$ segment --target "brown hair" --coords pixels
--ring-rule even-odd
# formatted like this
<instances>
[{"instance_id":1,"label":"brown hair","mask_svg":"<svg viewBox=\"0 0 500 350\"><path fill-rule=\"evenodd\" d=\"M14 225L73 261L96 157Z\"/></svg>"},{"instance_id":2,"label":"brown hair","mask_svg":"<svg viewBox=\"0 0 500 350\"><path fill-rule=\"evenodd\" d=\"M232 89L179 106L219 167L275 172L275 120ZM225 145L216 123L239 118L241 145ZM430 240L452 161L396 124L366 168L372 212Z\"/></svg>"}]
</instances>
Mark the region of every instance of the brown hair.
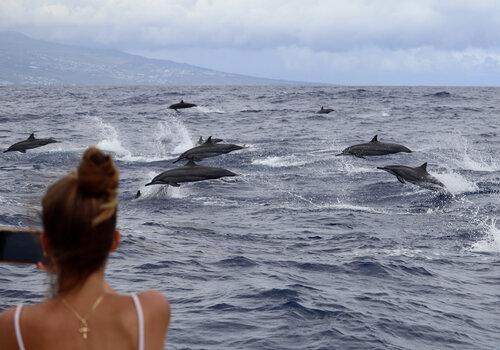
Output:
<instances>
[{"instance_id":1,"label":"brown hair","mask_svg":"<svg viewBox=\"0 0 500 350\"><path fill-rule=\"evenodd\" d=\"M57 276L57 292L63 292L73 289L85 281L87 277L104 265L112 245L117 216L117 201L118 171L110 156L104 154L96 148L91 147L85 151L77 171L66 176L56 182L49 187L42 201L42 214L44 230L48 240L50 263L54 265Z\"/></svg>"}]
</instances>

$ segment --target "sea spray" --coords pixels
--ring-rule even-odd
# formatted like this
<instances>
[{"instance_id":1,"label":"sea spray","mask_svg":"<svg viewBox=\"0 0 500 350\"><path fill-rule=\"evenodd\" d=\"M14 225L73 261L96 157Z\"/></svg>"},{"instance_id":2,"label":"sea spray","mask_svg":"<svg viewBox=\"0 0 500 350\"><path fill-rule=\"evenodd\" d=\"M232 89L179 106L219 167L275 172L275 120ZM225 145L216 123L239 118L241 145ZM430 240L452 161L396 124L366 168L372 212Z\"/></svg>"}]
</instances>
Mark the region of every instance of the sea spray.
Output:
<instances>
[{"instance_id":1,"label":"sea spray","mask_svg":"<svg viewBox=\"0 0 500 350\"><path fill-rule=\"evenodd\" d=\"M478 185L472 181L467 179L464 175L451 171L444 173L433 173L432 175L444 184L448 192L453 195L456 195L469 192L474 192L479 190Z\"/></svg>"},{"instance_id":2,"label":"sea spray","mask_svg":"<svg viewBox=\"0 0 500 350\"><path fill-rule=\"evenodd\" d=\"M147 162L159 161L171 158L180 153L194 146L194 144L188 130L184 124L175 117L169 117L169 121L162 121L158 122L155 128L156 132L150 141L136 146L133 153L126 147L123 144L118 131L112 124L104 122L100 117L94 117L93 119L99 130L101 139L97 144L97 147L109 152L112 152L118 160L132 162L136 161Z\"/></svg>"},{"instance_id":3,"label":"sea spray","mask_svg":"<svg viewBox=\"0 0 500 350\"><path fill-rule=\"evenodd\" d=\"M473 251L482 252L500 252L500 229L496 225L497 219L492 219L484 222L480 224L481 228L484 233L484 235L481 240L473 244L472 249Z\"/></svg>"},{"instance_id":4,"label":"sea spray","mask_svg":"<svg viewBox=\"0 0 500 350\"><path fill-rule=\"evenodd\" d=\"M195 145L191 138L189 131L183 123L175 117L170 117L168 121L162 121L157 124L155 139L156 155L158 157L170 157L183 152L195 146Z\"/></svg>"},{"instance_id":5,"label":"sea spray","mask_svg":"<svg viewBox=\"0 0 500 350\"><path fill-rule=\"evenodd\" d=\"M109 123L105 123L102 119L98 117L91 118L95 121L98 130L99 130L103 139L97 143L97 147L105 151L111 152L115 154L118 159L126 159L131 158L132 155L130 151L123 146L119 138L117 130Z\"/></svg>"},{"instance_id":6,"label":"sea spray","mask_svg":"<svg viewBox=\"0 0 500 350\"><path fill-rule=\"evenodd\" d=\"M489 172L500 171L500 162L493 155L495 154L490 151L485 149L479 150L474 148L470 141L459 133L454 133L450 139L445 140L445 144L450 148L453 153L451 159L457 168L465 170Z\"/></svg>"}]
</instances>

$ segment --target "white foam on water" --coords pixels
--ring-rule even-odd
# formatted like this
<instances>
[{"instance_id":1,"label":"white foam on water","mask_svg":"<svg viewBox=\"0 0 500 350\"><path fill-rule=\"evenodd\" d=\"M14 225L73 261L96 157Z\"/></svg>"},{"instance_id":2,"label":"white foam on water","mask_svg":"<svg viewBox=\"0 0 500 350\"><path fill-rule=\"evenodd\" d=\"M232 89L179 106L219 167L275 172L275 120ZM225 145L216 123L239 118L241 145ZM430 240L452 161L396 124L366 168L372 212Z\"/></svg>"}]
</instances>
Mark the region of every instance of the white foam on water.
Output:
<instances>
[{"instance_id":1,"label":"white foam on water","mask_svg":"<svg viewBox=\"0 0 500 350\"><path fill-rule=\"evenodd\" d=\"M39 149L30 150L30 152L38 152L43 153L41 152L54 153L59 153L63 152L65 153L80 152L86 149L86 147L69 145L66 143L56 143L48 145L51 148L38 150Z\"/></svg>"},{"instance_id":2,"label":"white foam on water","mask_svg":"<svg viewBox=\"0 0 500 350\"><path fill-rule=\"evenodd\" d=\"M496 225L497 219L492 219L486 222L482 225L484 230L485 234L484 238L477 242L472 246L472 250L478 252L500 252L500 229Z\"/></svg>"},{"instance_id":3,"label":"white foam on water","mask_svg":"<svg viewBox=\"0 0 500 350\"><path fill-rule=\"evenodd\" d=\"M332 204L320 205L320 207L330 209L348 210L351 211L363 212L381 214L386 213L385 211L369 207L350 204L342 203L338 203L336 204Z\"/></svg>"},{"instance_id":4,"label":"white foam on water","mask_svg":"<svg viewBox=\"0 0 500 350\"><path fill-rule=\"evenodd\" d=\"M198 109L197 110L203 113L211 113L224 114L225 112L225 111L220 109L212 108L202 106L198 106L194 108Z\"/></svg>"},{"instance_id":5,"label":"white foam on water","mask_svg":"<svg viewBox=\"0 0 500 350\"><path fill-rule=\"evenodd\" d=\"M351 204L341 203L335 203L317 204L306 198L297 194L288 192L288 193L301 200L312 205L314 207L318 209L330 209L348 211L363 212L377 214L387 214L387 212L382 210L370 207ZM292 206L284 205L284 208L292 210L297 210L299 211L304 210L304 206L296 207Z\"/></svg>"},{"instance_id":6,"label":"white foam on water","mask_svg":"<svg viewBox=\"0 0 500 350\"><path fill-rule=\"evenodd\" d=\"M464 176L460 174L456 173L449 171L451 172L445 173L437 174L431 174L444 184L447 190L453 195L461 194L468 192L473 192L479 190L477 184L469 180Z\"/></svg>"},{"instance_id":7,"label":"white foam on water","mask_svg":"<svg viewBox=\"0 0 500 350\"><path fill-rule=\"evenodd\" d=\"M385 117L389 117L390 115L390 113L386 112L382 112L382 116Z\"/></svg>"},{"instance_id":8,"label":"white foam on water","mask_svg":"<svg viewBox=\"0 0 500 350\"><path fill-rule=\"evenodd\" d=\"M253 159L251 164L257 165L261 165L268 166L274 168L299 166L304 165L309 162L300 159L292 154L291 156L271 156L261 159Z\"/></svg>"}]
</instances>

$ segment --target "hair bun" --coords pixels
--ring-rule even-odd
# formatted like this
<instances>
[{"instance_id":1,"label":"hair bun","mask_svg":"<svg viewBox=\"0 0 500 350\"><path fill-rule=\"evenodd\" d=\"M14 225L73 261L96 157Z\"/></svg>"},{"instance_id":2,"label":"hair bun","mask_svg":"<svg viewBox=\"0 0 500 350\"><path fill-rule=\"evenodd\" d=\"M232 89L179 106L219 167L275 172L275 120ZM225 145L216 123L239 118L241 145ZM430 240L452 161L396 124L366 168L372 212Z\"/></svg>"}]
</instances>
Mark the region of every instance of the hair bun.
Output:
<instances>
[{"instance_id":1,"label":"hair bun","mask_svg":"<svg viewBox=\"0 0 500 350\"><path fill-rule=\"evenodd\" d=\"M118 170L114 164L111 156L105 154L95 147L90 147L85 151L79 166L78 169L78 178L79 188L82 193L95 196L110 195L114 193L118 186Z\"/></svg>"}]
</instances>

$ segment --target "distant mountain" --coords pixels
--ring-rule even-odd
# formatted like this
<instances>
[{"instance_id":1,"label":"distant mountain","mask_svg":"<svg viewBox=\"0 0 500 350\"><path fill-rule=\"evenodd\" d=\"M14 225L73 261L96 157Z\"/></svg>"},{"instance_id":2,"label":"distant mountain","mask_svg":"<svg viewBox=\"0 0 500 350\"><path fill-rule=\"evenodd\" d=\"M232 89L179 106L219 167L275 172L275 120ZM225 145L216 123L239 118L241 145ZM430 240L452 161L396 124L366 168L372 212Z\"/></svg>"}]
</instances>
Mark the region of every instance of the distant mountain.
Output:
<instances>
[{"instance_id":1,"label":"distant mountain","mask_svg":"<svg viewBox=\"0 0 500 350\"><path fill-rule=\"evenodd\" d=\"M231 74L167 60L151 59L114 50L91 49L61 44L34 39L16 32L0 32L0 85L21 84L52 85L232 85L259 85L294 84L291 82L259 78L235 74Z\"/></svg>"}]
</instances>

